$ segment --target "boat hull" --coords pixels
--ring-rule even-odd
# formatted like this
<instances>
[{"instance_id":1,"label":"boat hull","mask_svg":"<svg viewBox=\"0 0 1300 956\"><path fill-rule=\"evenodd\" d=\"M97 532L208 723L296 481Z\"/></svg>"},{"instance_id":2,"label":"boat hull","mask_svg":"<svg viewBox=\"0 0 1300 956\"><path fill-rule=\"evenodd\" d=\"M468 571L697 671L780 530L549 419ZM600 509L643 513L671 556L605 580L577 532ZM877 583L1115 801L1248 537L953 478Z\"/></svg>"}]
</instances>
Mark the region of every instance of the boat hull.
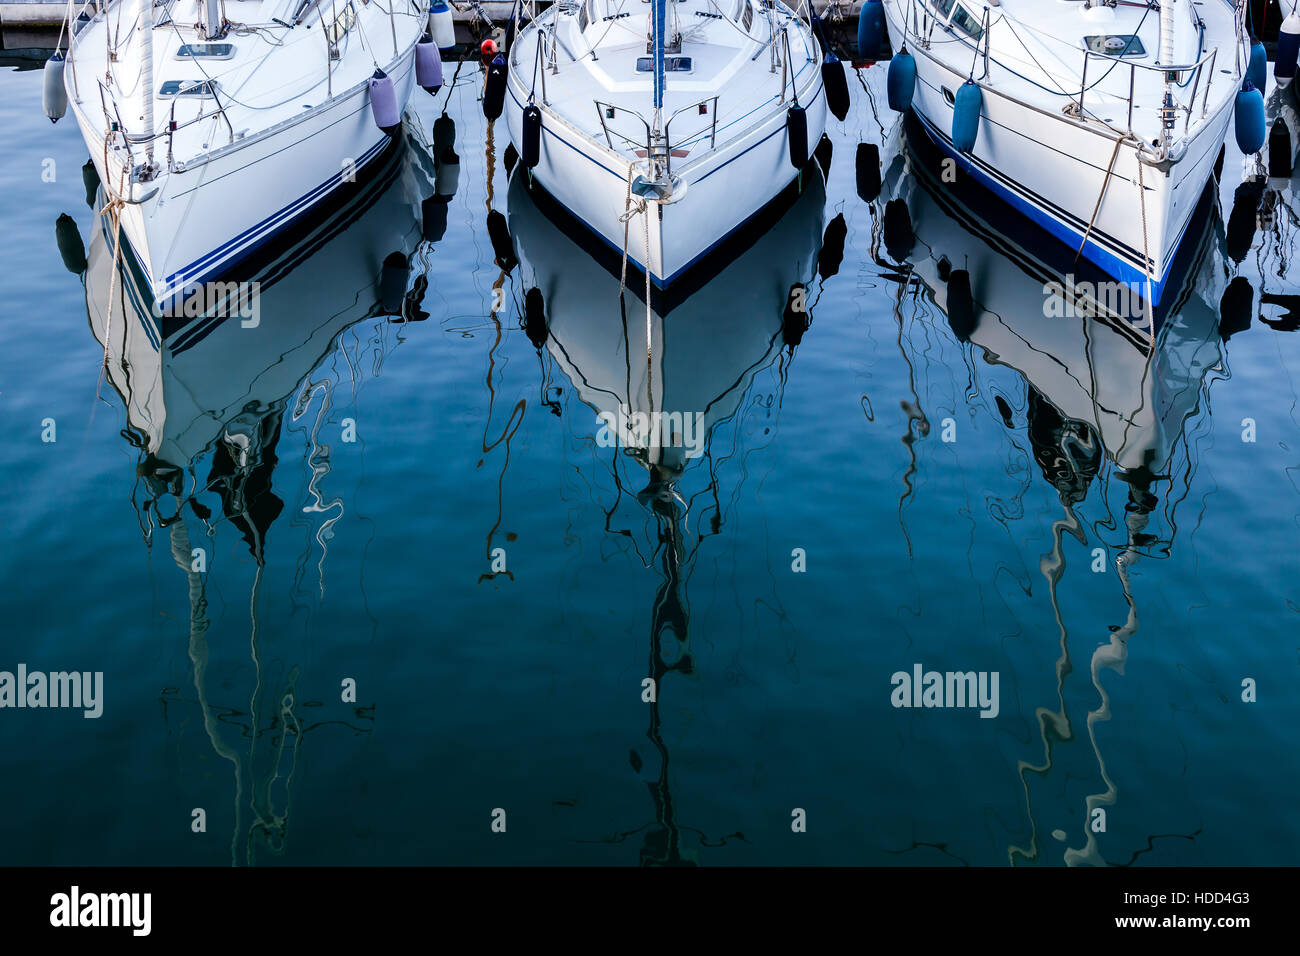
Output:
<instances>
[{"instance_id":1,"label":"boat hull","mask_svg":"<svg viewBox=\"0 0 1300 956\"><path fill-rule=\"evenodd\" d=\"M159 309L172 312L194 291L222 278L240 263L292 228L321 203L343 202L360 181L362 170L384 152L392 139L374 124L367 85L360 83L307 113L213 152L207 158L169 170L152 183L158 190L141 201L120 205L122 233L136 255ZM93 163L110 196L114 196L123 171L110 154L108 158L91 124L77 117ZM399 106L404 110L414 84L414 44L384 68L392 79Z\"/></svg>"},{"instance_id":2,"label":"boat hull","mask_svg":"<svg viewBox=\"0 0 1300 956\"><path fill-rule=\"evenodd\" d=\"M567 212L621 258L626 254L628 273L649 274L652 285L663 290L682 279L776 199L802 172L791 165L787 132L787 102L707 156L674 170L679 179L672 202L647 202L645 214L636 213L638 198L630 193L630 183L645 166L588 137L538 100L533 101L542 110L542 131L538 162L530 173ZM806 111L808 147L815 146L825 131L827 110L817 64L811 64L799 101ZM529 102L529 94L513 71L508 86L504 113L513 143L523 143L523 111Z\"/></svg>"},{"instance_id":3,"label":"boat hull","mask_svg":"<svg viewBox=\"0 0 1300 956\"><path fill-rule=\"evenodd\" d=\"M263 412L280 404L347 325L377 314L378 277L388 253L410 254L420 241L419 203L428 169L405 140L399 140L367 169L356 194L337 206L320 205L294 229L242 262L230 278L257 284L259 300L251 320L227 310L196 317L171 318L155 314L144 274L129 244L117 258L110 227L102 220L89 245L85 295L91 330L108 354L106 374L126 403L128 423L143 439L142 447L157 461L184 470L209 447L225 426L250 408Z\"/></svg>"}]
</instances>

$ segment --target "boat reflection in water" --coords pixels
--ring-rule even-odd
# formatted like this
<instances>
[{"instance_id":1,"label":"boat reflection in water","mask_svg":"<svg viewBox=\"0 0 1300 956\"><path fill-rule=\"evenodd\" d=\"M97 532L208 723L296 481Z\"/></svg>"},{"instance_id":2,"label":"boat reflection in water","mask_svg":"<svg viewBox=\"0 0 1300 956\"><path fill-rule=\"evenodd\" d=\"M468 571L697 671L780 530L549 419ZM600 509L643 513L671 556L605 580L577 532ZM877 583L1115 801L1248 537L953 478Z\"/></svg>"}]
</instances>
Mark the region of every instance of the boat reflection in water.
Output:
<instances>
[{"instance_id":1,"label":"boat reflection in water","mask_svg":"<svg viewBox=\"0 0 1300 956\"><path fill-rule=\"evenodd\" d=\"M258 846L279 854L284 844L293 770L305 732L323 724L304 715L297 666L264 668L259 649L259 590L267 561L267 534L286 506L271 488L283 429L304 434L310 471L294 525L310 527L298 574L313 566L322 577L332 527L344 516L343 498L323 499L331 465L321 429L329 424L336 388L343 401L357 385L361 368L376 374L399 336L393 323L419 318L424 275L408 290L411 257L422 252L421 202L434 193L434 166L423 148L404 137L375 165L345 204L321 210L306 230L297 232L232 278L240 287L222 289L222 299L166 316L153 308L142 273L129 257L116 262L114 238L105 231L93 235L85 278L90 330L105 348L105 377L126 403L125 436L140 454L134 505L149 549L160 532L188 584L189 638L195 697L171 687L163 695L164 713L179 712L182 731L191 707L197 706L214 752L232 764L235 786L232 864L255 862ZM242 547L219 533L225 521L235 528L254 561L248 604L252 639L209 641L208 593L229 597L243 561L222 562L220 584L208 580L222 557ZM251 645L251 692L245 709L211 700L206 676L211 656L225 687ZM368 732L369 710L355 705L348 723L356 732Z\"/></svg>"},{"instance_id":2,"label":"boat reflection in water","mask_svg":"<svg viewBox=\"0 0 1300 956\"><path fill-rule=\"evenodd\" d=\"M128 421L152 459L150 470L185 467L219 438L239 444L252 438L229 438L254 419L262 423L326 351L340 331L353 322L386 312L403 313L405 305L387 292L395 266L404 266L421 237L419 189L432 192L432 162L405 141L395 144L370 176L356 182L356 194L345 204L321 211L310 224L221 282L165 313L154 303L128 244L121 244L119 269L114 269L115 244L105 216L88 252L87 302L91 331L105 347L108 378L128 403ZM404 293L407 276L404 267L400 277Z\"/></svg>"},{"instance_id":3,"label":"boat reflection in water","mask_svg":"<svg viewBox=\"0 0 1300 956\"><path fill-rule=\"evenodd\" d=\"M1055 671L1059 706L1037 708L1042 759L1019 761L1032 835L1029 846L1009 848L1010 862L1040 859L1042 852L1027 775L1046 776L1053 767L1053 748L1077 734L1065 704L1064 682L1071 669L1067 625L1057 595L1066 567L1065 534L1086 546L1105 545L1107 567L1115 568L1128 610L1126 623L1114 627L1092 654L1090 672L1100 704L1086 715L1087 731L1105 789L1086 798L1081 847L1065 850L1065 863L1103 864L1092 828L1095 811L1115 802L1117 793L1097 744L1094 725L1109 718L1109 698L1099 676L1103 668L1123 672L1129 639L1139 630L1138 604L1131 586L1131 568L1141 557L1168 558L1177 532L1175 516L1196 467L1196 446L1189 433L1207 416L1210 373L1223 371L1218 309L1225 282L1217 201L1212 185L1200 202L1155 318L1154 336L1146 304L1127 287L1080 276L1071 250L1056 246L1040 234L1009 232L1007 215L994 216L978 187L944 181L941 167L914 134L907 133L885 176L884 259L899 280L900 322L904 302L934 302L957 340L969 344L967 398L1009 430L1024 434L1041 477L1056 490L1063 515L1052 525L1052 550L1040 560L1059 633L1060 654ZM1015 370L1023 380L1025 402L1018 408L995 390L992 401L981 401L978 361ZM1076 512L1091 491L1103 518L1093 523ZM1124 518L1113 521L1109 491L1120 481ZM1095 540L1108 528L1116 529L1123 540Z\"/></svg>"},{"instance_id":4,"label":"boat reflection in water","mask_svg":"<svg viewBox=\"0 0 1300 956\"><path fill-rule=\"evenodd\" d=\"M718 533L724 517L713 445L714 435L746 414L755 377L779 360L781 385L796 347L809 324L815 296L807 287L817 279L826 190L819 171L811 166L804 174L805 189L772 226L735 258L715 262L712 278L700 277L688 295L675 288L672 300L653 293L647 310L643 289L621 288L619 260L577 245L557 212L538 208L520 173L511 180L508 221L520 266L525 330L542 357L544 393L554 393L550 359L572 386L592 419L575 423L575 430L594 439L598 456L608 461L618 500L607 509L606 532L639 537L636 548L661 577L651 609L648 677L654 681L647 737L659 759L658 772L643 773L654 805L655 820L613 838L616 843L643 833L642 865L688 865L696 862L691 844L702 845L711 838L679 821L669 786L669 761L660 714L668 674L690 675L695 668L689 640L688 584L702 541ZM636 515L620 511L627 487L639 487L636 510L648 518L638 530ZM695 475L704 486L695 494L683 489ZM750 450L732 446L722 454L741 458ZM641 757L633 750L633 770L641 772Z\"/></svg>"},{"instance_id":5,"label":"boat reflection in water","mask_svg":"<svg viewBox=\"0 0 1300 956\"><path fill-rule=\"evenodd\" d=\"M1231 280L1224 299L1221 330L1223 339L1248 331L1255 321L1275 332L1300 332L1300 296L1295 292L1292 274L1300 222L1300 199L1297 195L1295 139L1291 131L1300 131L1296 86L1289 84L1274 91L1268 99L1269 146L1265 171L1248 162L1233 188L1230 210L1227 214L1226 241L1228 257L1242 270ZM1254 273L1255 289L1246 273Z\"/></svg>"}]
</instances>

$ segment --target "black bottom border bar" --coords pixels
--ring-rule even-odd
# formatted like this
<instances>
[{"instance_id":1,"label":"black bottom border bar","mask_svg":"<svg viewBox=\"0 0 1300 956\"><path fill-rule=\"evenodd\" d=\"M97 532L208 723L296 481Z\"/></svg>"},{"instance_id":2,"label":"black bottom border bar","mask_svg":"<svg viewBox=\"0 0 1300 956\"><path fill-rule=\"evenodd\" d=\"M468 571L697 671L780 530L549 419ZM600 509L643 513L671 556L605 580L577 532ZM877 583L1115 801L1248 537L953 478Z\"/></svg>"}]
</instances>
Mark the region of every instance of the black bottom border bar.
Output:
<instances>
[{"instance_id":1,"label":"black bottom border bar","mask_svg":"<svg viewBox=\"0 0 1300 956\"><path fill-rule=\"evenodd\" d=\"M598 868L115 868L0 868L0 923L9 934L94 941L201 940L208 944L282 938L301 944L383 939L404 927L460 927L454 936L498 938L563 928L566 940L647 930L659 935L669 923L688 931L711 923L733 939L749 930L766 935L779 923L813 943L832 928L885 939L922 933L924 940L1014 938L1025 932L1065 933L1071 938L1186 938L1196 935L1230 945L1239 933L1262 929L1276 934L1287 929L1296 877L1295 868L1098 869L772 868L711 868L670 875Z\"/></svg>"}]
</instances>

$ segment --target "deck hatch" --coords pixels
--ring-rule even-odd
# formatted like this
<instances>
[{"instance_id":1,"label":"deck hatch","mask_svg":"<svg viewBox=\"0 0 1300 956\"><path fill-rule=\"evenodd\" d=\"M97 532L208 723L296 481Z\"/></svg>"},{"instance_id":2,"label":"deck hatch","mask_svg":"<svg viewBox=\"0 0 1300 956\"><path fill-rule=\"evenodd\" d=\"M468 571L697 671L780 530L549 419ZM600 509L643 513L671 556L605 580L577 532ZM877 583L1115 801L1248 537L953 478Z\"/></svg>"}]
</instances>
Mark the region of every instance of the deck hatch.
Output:
<instances>
[{"instance_id":1,"label":"deck hatch","mask_svg":"<svg viewBox=\"0 0 1300 956\"><path fill-rule=\"evenodd\" d=\"M668 56L664 58L665 72L691 72L693 68L692 56ZM646 56L637 58L637 72L653 72L654 68L653 56Z\"/></svg>"},{"instance_id":2,"label":"deck hatch","mask_svg":"<svg viewBox=\"0 0 1300 956\"><path fill-rule=\"evenodd\" d=\"M951 23L972 38L978 40L983 36L983 28L981 24L964 6L958 5L952 15Z\"/></svg>"},{"instance_id":3,"label":"deck hatch","mask_svg":"<svg viewBox=\"0 0 1300 956\"><path fill-rule=\"evenodd\" d=\"M1115 57L1146 56L1146 51L1140 37L1136 35L1092 35L1084 37L1084 41L1089 51Z\"/></svg>"},{"instance_id":4,"label":"deck hatch","mask_svg":"<svg viewBox=\"0 0 1300 956\"><path fill-rule=\"evenodd\" d=\"M354 6L350 1L338 14L333 21L325 30L325 34L330 44L337 44L352 28L356 24L357 14Z\"/></svg>"},{"instance_id":5,"label":"deck hatch","mask_svg":"<svg viewBox=\"0 0 1300 956\"><path fill-rule=\"evenodd\" d=\"M214 80L177 80L166 80L161 86L158 93L160 97L177 96L214 96L219 86Z\"/></svg>"},{"instance_id":6,"label":"deck hatch","mask_svg":"<svg viewBox=\"0 0 1300 956\"><path fill-rule=\"evenodd\" d=\"M195 59L208 59L227 60L234 57L234 45L230 43L193 43L181 45L176 51L175 58L184 60Z\"/></svg>"}]
</instances>

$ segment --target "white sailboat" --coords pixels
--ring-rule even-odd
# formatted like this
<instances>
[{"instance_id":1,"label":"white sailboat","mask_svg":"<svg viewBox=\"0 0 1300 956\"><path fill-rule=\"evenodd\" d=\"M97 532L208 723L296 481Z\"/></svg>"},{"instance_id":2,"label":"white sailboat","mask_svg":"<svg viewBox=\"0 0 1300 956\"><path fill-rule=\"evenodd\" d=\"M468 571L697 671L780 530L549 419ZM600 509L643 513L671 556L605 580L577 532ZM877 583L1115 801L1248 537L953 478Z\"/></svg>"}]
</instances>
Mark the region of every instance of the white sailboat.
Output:
<instances>
[{"instance_id":1,"label":"white sailboat","mask_svg":"<svg viewBox=\"0 0 1300 956\"><path fill-rule=\"evenodd\" d=\"M670 285L798 180L825 128L827 108L822 76L823 52L809 25L781 0L561 0L533 18L508 48L498 90L489 69L486 103L501 95L512 140L534 179L600 239L661 289Z\"/></svg>"},{"instance_id":2,"label":"white sailboat","mask_svg":"<svg viewBox=\"0 0 1300 956\"><path fill-rule=\"evenodd\" d=\"M1130 2L1111 0L883 0L883 13L895 58L890 65L890 104L896 109L911 109L963 176L970 176L1120 282L1141 285L1144 298L1158 306L1191 214L1221 154L1226 133L1249 70L1257 87L1264 82L1262 63L1254 67L1242 7L1229 0ZM872 39L866 12L859 38Z\"/></svg>"},{"instance_id":3,"label":"white sailboat","mask_svg":"<svg viewBox=\"0 0 1300 956\"><path fill-rule=\"evenodd\" d=\"M154 300L167 311L250 255L321 202L345 200L363 168L382 153L397 129L415 79L416 50L427 25L427 0L239 0L111 0L70 33L63 77L67 98L124 235L138 258ZM422 63L433 65L437 49L426 40Z\"/></svg>"}]
</instances>

